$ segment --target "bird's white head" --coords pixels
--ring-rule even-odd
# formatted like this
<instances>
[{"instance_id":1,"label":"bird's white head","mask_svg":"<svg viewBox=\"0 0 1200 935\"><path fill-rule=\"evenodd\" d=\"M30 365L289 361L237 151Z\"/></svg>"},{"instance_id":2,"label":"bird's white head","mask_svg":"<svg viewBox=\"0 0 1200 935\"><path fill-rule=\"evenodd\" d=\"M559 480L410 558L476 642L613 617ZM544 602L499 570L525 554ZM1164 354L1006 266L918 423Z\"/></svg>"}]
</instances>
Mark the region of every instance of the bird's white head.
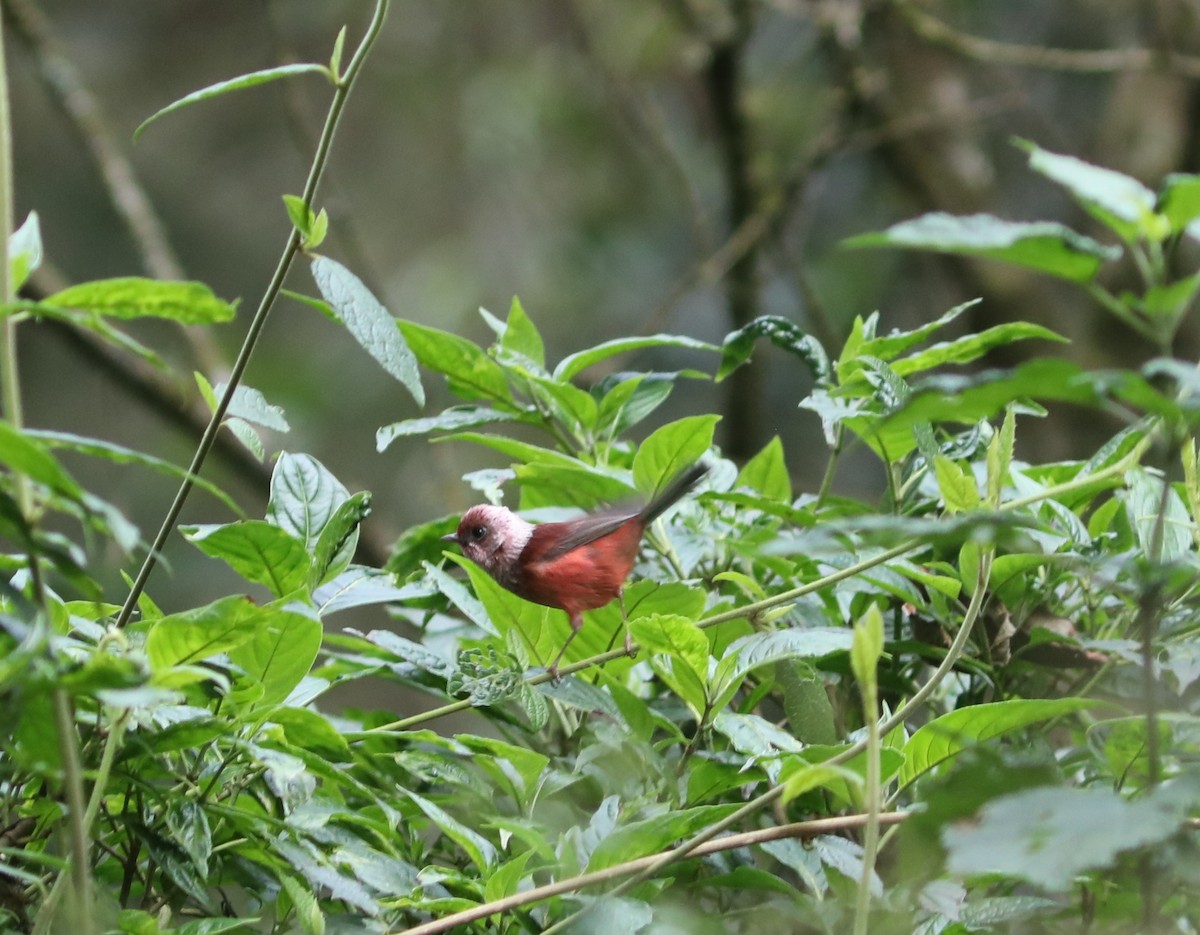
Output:
<instances>
[{"instance_id":1,"label":"bird's white head","mask_svg":"<svg viewBox=\"0 0 1200 935\"><path fill-rule=\"evenodd\" d=\"M484 504L472 507L463 516L455 534L444 537L446 541L457 542L465 555L498 580L509 578L516 567L518 559L533 532L534 526L506 508Z\"/></svg>"}]
</instances>

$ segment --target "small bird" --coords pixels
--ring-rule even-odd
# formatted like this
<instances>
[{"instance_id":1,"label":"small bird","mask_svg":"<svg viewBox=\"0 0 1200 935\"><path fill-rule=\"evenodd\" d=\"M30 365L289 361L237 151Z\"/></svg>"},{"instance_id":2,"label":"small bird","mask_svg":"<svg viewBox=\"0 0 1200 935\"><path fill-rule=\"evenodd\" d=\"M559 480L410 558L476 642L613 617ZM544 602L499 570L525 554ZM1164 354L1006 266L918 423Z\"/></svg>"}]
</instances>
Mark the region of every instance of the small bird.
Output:
<instances>
[{"instance_id":1,"label":"small bird","mask_svg":"<svg viewBox=\"0 0 1200 935\"><path fill-rule=\"evenodd\" d=\"M464 514L455 533L441 538L459 544L467 558L479 565L501 586L528 601L566 611L572 632L547 670L557 680L558 664L583 624L582 612L602 607L621 595L622 587L634 564L645 528L697 483L709 467L698 461L678 474L655 499L639 510L610 509L565 522L531 524L504 507L477 504ZM626 652L633 651L627 628L625 640Z\"/></svg>"}]
</instances>

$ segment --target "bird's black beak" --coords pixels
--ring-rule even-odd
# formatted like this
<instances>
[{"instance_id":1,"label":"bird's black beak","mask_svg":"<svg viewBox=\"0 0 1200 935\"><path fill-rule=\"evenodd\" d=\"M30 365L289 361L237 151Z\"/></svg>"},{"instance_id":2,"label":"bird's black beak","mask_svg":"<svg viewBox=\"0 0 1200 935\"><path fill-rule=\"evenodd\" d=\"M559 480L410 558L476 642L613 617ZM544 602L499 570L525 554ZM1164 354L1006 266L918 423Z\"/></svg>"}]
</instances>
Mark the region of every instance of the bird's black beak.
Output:
<instances>
[{"instance_id":1,"label":"bird's black beak","mask_svg":"<svg viewBox=\"0 0 1200 935\"><path fill-rule=\"evenodd\" d=\"M458 540L456 534L448 534L440 537L440 541L451 543L456 543Z\"/></svg>"}]
</instances>

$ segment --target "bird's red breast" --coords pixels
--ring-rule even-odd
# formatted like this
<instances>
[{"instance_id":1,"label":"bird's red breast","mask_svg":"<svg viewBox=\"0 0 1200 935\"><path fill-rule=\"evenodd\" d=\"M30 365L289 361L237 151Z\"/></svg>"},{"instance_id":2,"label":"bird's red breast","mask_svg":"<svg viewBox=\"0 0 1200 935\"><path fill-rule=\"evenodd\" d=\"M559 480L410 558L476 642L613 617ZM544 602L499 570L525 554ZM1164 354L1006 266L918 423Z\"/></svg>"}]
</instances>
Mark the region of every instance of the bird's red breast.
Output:
<instances>
[{"instance_id":1,"label":"bird's red breast","mask_svg":"<svg viewBox=\"0 0 1200 935\"><path fill-rule=\"evenodd\" d=\"M604 606L617 597L635 561L644 527L638 515L608 517L613 528L598 537L588 538L600 529L578 529L580 522L595 526L597 516L573 522L540 524L535 528L517 563L520 572L510 588L520 596L536 603L565 610L571 615ZM585 541L575 544L582 537Z\"/></svg>"}]
</instances>

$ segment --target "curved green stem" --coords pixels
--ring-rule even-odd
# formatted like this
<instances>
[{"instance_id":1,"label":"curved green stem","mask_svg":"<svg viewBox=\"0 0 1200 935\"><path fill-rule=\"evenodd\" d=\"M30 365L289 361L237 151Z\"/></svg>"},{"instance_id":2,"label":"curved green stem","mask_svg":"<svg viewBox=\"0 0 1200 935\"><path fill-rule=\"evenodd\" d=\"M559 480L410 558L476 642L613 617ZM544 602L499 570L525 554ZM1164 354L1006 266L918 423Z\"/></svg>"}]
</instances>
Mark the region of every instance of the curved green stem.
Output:
<instances>
[{"instance_id":1,"label":"curved green stem","mask_svg":"<svg viewBox=\"0 0 1200 935\"><path fill-rule=\"evenodd\" d=\"M211 449L270 312L301 245L301 233L293 227L275 270L259 304L233 366L224 392L202 436L185 477L155 537L116 620L117 627L124 626L129 620L188 497L207 456ZM311 206L321 177L327 164L329 152L344 105L365 59L383 24L390 0L377 0L374 15L342 79L337 84L303 192L304 204Z\"/></svg>"}]
</instances>

